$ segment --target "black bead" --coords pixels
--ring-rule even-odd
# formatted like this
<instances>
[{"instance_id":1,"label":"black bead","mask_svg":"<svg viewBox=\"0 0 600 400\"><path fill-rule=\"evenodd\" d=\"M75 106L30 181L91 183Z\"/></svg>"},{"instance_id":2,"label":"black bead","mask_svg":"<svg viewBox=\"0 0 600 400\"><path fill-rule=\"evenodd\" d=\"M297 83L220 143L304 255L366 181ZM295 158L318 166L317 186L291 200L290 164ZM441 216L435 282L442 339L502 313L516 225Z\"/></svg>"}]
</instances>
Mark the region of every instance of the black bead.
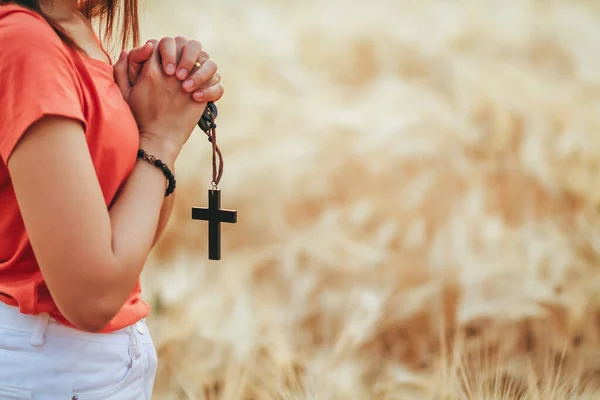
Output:
<instances>
[{"instance_id":1,"label":"black bead","mask_svg":"<svg viewBox=\"0 0 600 400\"><path fill-rule=\"evenodd\" d=\"M160 159L156 159L153 161L146 157L149 155L142 149L138 149L138 158L141 158L159 168L163 173L168 181L168 186L165 192L165 197L166 197L173 193L176 185L175 178L173 174L167 165L163 163Z\"/></svg>"},{"instance_id":2,"label":"black bead","mask_svg":"<svg viewBox=\"0 0 600 400\"><path fill-rule=\"evenodd\" d=\"M173 193L175 189L175 180L173 179L174 180L169 180L169 185L167 189L166 188L165 197L166 197Z\"/></svg>"}]
</instances>

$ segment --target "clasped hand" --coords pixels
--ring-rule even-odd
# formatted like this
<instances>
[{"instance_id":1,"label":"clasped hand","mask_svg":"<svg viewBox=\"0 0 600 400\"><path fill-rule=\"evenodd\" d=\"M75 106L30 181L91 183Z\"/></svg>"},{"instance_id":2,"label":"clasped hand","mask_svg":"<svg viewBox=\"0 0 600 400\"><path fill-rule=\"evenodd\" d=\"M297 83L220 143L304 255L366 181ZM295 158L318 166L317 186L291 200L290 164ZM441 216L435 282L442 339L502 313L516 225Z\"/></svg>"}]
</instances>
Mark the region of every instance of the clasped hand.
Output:
<instances>
[{"instance_id":1,"label":"clasped hand","mask_svg":"<svg viewBox=\"0 0 600 400\"><path fill-rule=\"evenodd\" d=\"M144 45L128 52L124 51L115 66L115 79L125 97L138 78L143 66L150 59L154 49L158 51L164 72L168 76L174 76L182 82L182 88L185 92L192 93L192 98L198 102L214 102L220 99L225 91L220 83L221 78L216 64L204 50L202 44L195 40L189 40L184 37L179 36L174 38L166 37L160 40L150 40ZM197 61L203 66L191 73ZM120 78L125 76L125 71L127 76L127 82Z\"/></svg>"},{"instance_id":2,"label":"clasped hand","mask_svg":"<svg viewBox=\"0 0 600 400\"><path fill-rule=\"evenodd\" d=\"M144 45L128 52L123 51L113 68L115 81L135 117L141 136L166 141L178 152L190 135L203 112L208 102L220 100L224 92L216 64L203 49L200 42L180 37L175 38L164 38L159 41L151 40ZM196 68L196 63L201 65Z\"/></svg>"}]
</instances>

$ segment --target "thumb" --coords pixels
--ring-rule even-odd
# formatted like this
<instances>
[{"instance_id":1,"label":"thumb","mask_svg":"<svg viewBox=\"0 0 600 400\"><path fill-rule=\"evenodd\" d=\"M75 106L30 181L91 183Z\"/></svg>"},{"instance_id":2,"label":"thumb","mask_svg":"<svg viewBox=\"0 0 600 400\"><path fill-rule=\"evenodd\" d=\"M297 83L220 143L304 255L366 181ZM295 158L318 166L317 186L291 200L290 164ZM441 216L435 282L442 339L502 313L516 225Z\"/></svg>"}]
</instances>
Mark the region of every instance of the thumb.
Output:
<instances>
[{"instance_id":1,"label":"thumb","mask_svg":"<svg viewBox=\"0 0 600 400\"><path fill-rule=\"evenodd\" d=\"M129 81L127 69L127 51L122 51L117 62L113 65L113 73L115 82L119 88L124 97L128 94L131 88L131 85Z\"/></svg>"},{"instance_id":2,"label":"thumb","mask_svg":"<svg viewBox=\"0 0 600 400\"><path fill-rule=\"evenodd\" d=\"M154 47L156 40L149 40L145 45L132 50L129 52L128 61L128 66L127 70L128 74L128 78L131 84L134 84L137 80L145 62L151 57L153 52Z\"/></svg>"}]
</instances>

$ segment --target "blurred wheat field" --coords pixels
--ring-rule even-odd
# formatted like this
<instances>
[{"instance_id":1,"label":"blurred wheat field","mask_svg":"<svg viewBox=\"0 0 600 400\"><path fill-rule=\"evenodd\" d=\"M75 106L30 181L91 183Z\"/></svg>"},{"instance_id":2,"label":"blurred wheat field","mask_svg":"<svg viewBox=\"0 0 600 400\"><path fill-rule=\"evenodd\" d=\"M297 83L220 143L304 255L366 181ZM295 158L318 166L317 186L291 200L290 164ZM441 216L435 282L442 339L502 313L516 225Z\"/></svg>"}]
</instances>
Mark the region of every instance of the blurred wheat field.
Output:
<instances>
[{"instance_id":1,"label":"blurred wheat field","mask_svg":"<svg viewBox=\"0 0 600 400\"><path fill-rule=\"evenodd\" d=\"M190 220L190 207L206 205L210 176L210 146L200 131L190 140L177 164L178 188L174 217L143 275L145 295L154 308L150 321L160 360L155 393L156 399L361 399L600 399L600 221L597 210L600 190L600 2L567 0L440 1L376 0L368 2L334 0L148 1L142 16L144 39L181 35L200 40L219 65L227 93L219 103L218 133L225 160L221 206L238 210L238 225L223 225L223 261L207 262L206 222Z\"/></svg>"}]
</instances>

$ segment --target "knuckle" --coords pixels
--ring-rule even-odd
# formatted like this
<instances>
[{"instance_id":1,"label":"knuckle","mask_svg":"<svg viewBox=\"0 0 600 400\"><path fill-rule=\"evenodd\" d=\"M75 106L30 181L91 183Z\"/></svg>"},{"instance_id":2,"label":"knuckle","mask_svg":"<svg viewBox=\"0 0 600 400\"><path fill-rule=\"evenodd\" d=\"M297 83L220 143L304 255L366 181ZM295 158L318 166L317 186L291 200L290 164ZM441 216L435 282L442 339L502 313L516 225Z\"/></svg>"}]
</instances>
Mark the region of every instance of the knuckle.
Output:
<instances>
[{"instance_id":1,"label":"knuckle","mask_svg":"<svg viewBox=\"0 0 600 400\"><path fill-rule=\"evenodd\" d=\"M187 52L186 52L182 58L182 61L184 61L191 65L194 64L197 60L195 53L189 51Z\"/></svg>"},{"instance_id":2,"label":"knuckle","mask_svg":"<svg viewBox=\"0 0 600 400\"><path fill-rule=\"evenodd\" d=\"M211 59L208 60L204 62L205 67L208 72L209 70L211 75L215 73L218 69L218 67L216 63Z\"/></svg>"},{"instance_id":3,"label":"knuckle","mask_svg":"<svg viewBox=\"0 0 600 400\"><path fill-rule=\"evenodd\" d=\"M170 37L163 37L159 42L159 47L163 47L168 46L174 43L174 39Z\"/></svg>"},{"instance_id":4,"label":"knuckle","mask_svg":"<svg viewBox=\"0 0 600 400\"><path fill-rule=\"evenodd\" d=\"M214 77L217 71L217 67L215 62L211 60L207 60L207 61L203 63L200 69L198 69L194 75L197 77L197 81L204 83L211 81Z\"/></svg>"},{"instance_id":5,"label":"knuckle","mask_svg":"<svg viewBox=\"0 0 600 400\"><path fill-rule=\"evenodd\" d=\"M209 83L213 85L216 85L220 83L221 81L221 76L217 73L215 73L212 77Z\"/></svg>"},{"instance_id":6,"label":"knuckle","mask_svg":"<svg viewBox=\"0 0 600 400\"><path fill-rule=\"evenodd\" d=\"M204 84L209 82L211 80L212 76L211 74L204 72L199 72L196 74L197 78L196 81Z\"/></svg>"},{"instance_id":7,"label":"knuckle","mask_svg":"<svg viewBox=\"0 0 600 400\"><path fill-rule=\"evenodd\" d=\"M200 57L204 62L210 59L210 55L205 51L201 51L200 53Z\"/></svg>"},{"instance_id":8,"label":"knuckle","mask_svg":"<svg viewBox=\"0 0 600 400\"><path fill-rule=\"evenodd\" d=\"M219 100L223 95L224 93L224 89L222 85L219 84L215 86L212 92L212 96L213 101Z\"/></svg>"},{"instance_id":9,"label":"knuckle","mask_svg":"<svg viewBox=\"0 0 600 400\"><path fill-rule=\"evenodd\" d=\"M188 43L189 46L197 50L198 51L202 50L203 47L201 42L191 39Z\"/></svg>"}]
</instances>

